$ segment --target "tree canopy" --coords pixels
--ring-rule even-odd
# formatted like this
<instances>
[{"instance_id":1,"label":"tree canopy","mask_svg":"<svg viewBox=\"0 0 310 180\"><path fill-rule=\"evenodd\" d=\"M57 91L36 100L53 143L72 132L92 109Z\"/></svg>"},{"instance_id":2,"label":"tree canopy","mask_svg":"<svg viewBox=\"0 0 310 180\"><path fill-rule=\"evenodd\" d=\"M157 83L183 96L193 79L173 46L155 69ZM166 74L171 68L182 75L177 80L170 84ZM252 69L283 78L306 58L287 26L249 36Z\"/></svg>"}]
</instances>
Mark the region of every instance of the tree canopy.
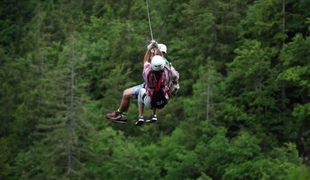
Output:
<instances>
[{"instance_id":1,"label":"tree canopy","mask_svg":"<svg viewBox=\"0 0 310 180\"><path fill-rule=\"evenodd\" d=\"M146 47L151 41L146 1L140 0L86 0L28 0L3 0L0 10L0 179L17 180L67 179L152 180L240 180L247 179L282 180L309 179L310 151L310 84L310 0L276 0L156 0L148 0L150 17L154 39L167 46L167 58L180 74L180 90L176 97L171 97L165 108L158 111L158 122L138 127L133 124L138 115L137 99L133 99L130 106L127 125L112 123L105 118L105 114L117 109L125 89L143 82L142 73L142 62Z\"/></svg>"}]
</instances>

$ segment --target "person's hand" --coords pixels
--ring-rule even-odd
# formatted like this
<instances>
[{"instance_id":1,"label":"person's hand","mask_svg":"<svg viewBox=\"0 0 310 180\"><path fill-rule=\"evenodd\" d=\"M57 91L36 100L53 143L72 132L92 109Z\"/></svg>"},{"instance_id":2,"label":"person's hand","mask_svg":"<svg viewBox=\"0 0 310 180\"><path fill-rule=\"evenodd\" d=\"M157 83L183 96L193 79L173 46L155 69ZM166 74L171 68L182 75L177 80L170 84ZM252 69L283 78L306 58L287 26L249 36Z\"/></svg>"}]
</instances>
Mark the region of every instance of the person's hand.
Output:
<instances>
[{"instance_id":1,"label":"person's hand","mask_svg":"<svg viewBox=\"0 0 310 180\"><path fill-rule=\"evenodd\" d=\"M150 49L154 48L158 49L158 43L154 40L151 41L151 42L147 47L148 50L152 50Z\"/></svg>"},{"instance_id":2,"label":"person's hand","mask_svg":"<svg viewBox=\"0 0 310 180\"><path fill-rule=\"evenodd\" d=\"M153 47L157 50L159 50L158 43L155 41L153 45Z\"/></svg>"},{"instance_id":3,"label":"person's hand","mask_svg":"<svg viewBox=\"0 0 310 180\"><path fill-rule=\"evenodd\" d=\"M151 50L154 46L154 45L156 42L157 41L153 40L151 42L147 47L148 50Z\"/></svg>"}]
</instances>

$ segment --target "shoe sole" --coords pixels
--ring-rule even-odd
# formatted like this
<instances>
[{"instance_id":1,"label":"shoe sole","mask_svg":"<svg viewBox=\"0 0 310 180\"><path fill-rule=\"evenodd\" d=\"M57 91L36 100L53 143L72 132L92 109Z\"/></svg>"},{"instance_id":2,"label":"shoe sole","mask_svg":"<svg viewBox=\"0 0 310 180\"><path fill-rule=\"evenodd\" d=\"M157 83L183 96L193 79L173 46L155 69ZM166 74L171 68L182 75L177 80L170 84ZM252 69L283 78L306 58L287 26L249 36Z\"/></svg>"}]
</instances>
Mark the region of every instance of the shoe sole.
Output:
<instances>
[{"instance_id":1,"label":"shoe sole","mask_svg":"<svg viewBox=\"0 0 310 180\"><path fill-rule=\"evenodd\" d=\"M116 123L127 124L127 122L123 121L115 120L109 119L111 118L105 117L112 122Z\"/></svg>"},{"instance_id":2,"label":"shoe sole","mask_svg":"<svg viewBox=\"0 0 310 180\"><path fill-rule=\"evenodd\" d=\"M157 122L157 120L146 120L147 123L152 123Z\"/></svg>"},{"instance_id":3,"label":"shoe sole","mask_svg":"<svg viewBox=\"0 0 310 180\"><path fill-rule=\"evenodd\" d=\"M145 121L140 121L134 124L137 126L142 126L144 122Z\"/></svg>"}]
</instances>

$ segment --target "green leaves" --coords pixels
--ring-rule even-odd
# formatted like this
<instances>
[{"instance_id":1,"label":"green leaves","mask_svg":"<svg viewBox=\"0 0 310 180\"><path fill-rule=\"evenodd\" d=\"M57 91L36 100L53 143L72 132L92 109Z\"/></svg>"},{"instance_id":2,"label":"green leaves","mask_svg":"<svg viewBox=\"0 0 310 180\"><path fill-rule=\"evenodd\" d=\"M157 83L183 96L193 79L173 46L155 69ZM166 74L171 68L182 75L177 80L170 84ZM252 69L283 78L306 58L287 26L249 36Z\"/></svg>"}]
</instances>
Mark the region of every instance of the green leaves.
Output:
<instances>
[{"instance_id":1,"label":"green leaves","mask_svg":"<svg viewBox=\"0 0 310 180\"><path fill-rule=\"evenodd\" d=\"M189 0L149 1L153 35L156 40L167 45L169 58L180 74L181 91L178 95L169 99L169 104L157 112L158 122L138 127L134 125L138 110L136 99L132 99L127 125L110 123L104 116L118 107L125 89L144 81L141 75L143 55L150 40L145 1L82 1L52 0L44 1L32 0L26 3L21 1L4 2L0 8L0 141L1 147L0 164L1 176L5 179L138 179L184 179L189 180L232 179L308 179L308 169L300 165L299 153L306 157L309 147L310 108L309 97L309 55L310 43L308 21L310 4L307 0L294 1L258 0L254 2L247 0Z\"/></svg>"},{"instance_id":2,"label":"green leaves","mask_svg":"<svg viewBox=\"0 0 310 180\"><path fill-rule=\"evenodd\" d=\"M300 166L292 171L292 172L287 178L287 180L306 180L310 178L309 169L306 165L302 165Z\"/></svg>"},{"instance_id":3,"label":"green leaves","mask_svg":"<svg viewBox=\"0 0 310 180\"><path fill-rule=\"evenodd\" d=\"M307 80L302 77L306 77L309 76L307 72L309 68L308 61L309 59L308 54L309 56L310 38L304 39L301 34L296 34L296 35L293 39L293 41L287 44L281 52L280 57L286 67L285 71L283 73L279 74L279 79L283 79L288 81L292 81L295 84L299 82L301 86L306 86L307 82Z\"/></svg>"},{"instance_id":4,"label":"green leaves","mask_svg":"<svg viewBox=\"0 0 310 180\"><path fill-rule=\"evenodd\" d=\"M282 40L287 36L284 34L279 35L279 32L284 32L280 29L282 29L282 17L281 19L282 11L282 1L270 0L261 0L257 1L247 9L247 17L241 21L240 26L241 27L240 36L246 38L252 38L256 39L261 42L263 46L268 46L274 43L278 44L282 42Z\"/></svg>"}]
</instances>

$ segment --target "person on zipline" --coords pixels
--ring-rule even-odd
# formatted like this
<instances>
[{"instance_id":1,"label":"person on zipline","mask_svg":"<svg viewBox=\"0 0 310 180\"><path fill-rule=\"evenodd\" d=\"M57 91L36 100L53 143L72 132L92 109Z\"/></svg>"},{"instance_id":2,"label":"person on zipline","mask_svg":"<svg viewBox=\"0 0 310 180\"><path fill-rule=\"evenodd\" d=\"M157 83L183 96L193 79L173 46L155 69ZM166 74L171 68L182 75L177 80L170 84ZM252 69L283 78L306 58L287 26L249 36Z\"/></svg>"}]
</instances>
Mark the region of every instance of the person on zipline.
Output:
<instances>
[{"instance_id":1,"label":"person on zipline","mask_svg":"<svg viewBox=\"0 0 310 180\"><path fill-rule=\"evenodd\" d=\"M156 122L157 118L156 114L157 110L163 108L168 102L168 96L167 92L169 88L168 89L168 84L170 73L170 69L166 64L163 55L156 55L151 58L151 64L149 61L149 51L147 51L143 61L144 65L143 74L142 72L143 77L146 82L145 88L141 88L139 92L138 100L139 112L139 116L135 124L136 125L140 126L144 123L144 119L143 115L144 105L149 108L152 109L152 113L149 119L145 120L148 122ZM159 50L160 54L162 54Z\"/></svg>"},{"instance_id":2,"label":"person on zipline","mask_svg":"<svg viewBox=\"0 0 310 180\"><path fill-rule=\"evenodd\" d=\"M128 88L127 89L123 91L123 94L121 102L119 108L111 113L106 114L106 118L112 121L112 122L123 123L127 123L127 114L129 107L130 103L130 99L133 97L137 99L138 99L139 92L141 88L145 87L145 81L144 83ZM147 49L146 53L151 53L151 57L155 56L156 53L160 53L164 56L167 52L167 47L163 44L157 44L157 42L153 40L152 41L147 47ZM152 113L152 115L145 121L147 122L156 121L157 119L156 113ZM168 68L169 63L164 57L165 63ZM160 51L157 51L156 48L158 48ZM157 46L157 47L154 47L154 45Z\"/></svg>"}]
</instances>

